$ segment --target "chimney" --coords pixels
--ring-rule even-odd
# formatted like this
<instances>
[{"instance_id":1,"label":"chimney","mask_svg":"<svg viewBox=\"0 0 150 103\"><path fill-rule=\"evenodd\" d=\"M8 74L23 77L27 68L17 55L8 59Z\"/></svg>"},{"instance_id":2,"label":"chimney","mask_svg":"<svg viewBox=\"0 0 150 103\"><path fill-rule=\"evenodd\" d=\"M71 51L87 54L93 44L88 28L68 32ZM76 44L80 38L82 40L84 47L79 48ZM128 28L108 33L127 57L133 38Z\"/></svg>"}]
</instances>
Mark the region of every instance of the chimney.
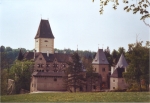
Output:
<instances>
[{"instance_id":1,"label":"chimney","mask_svg":"<svg viewBox=\"0 0 150 103\"><path fill-rule=\"evenodd\" d=\"M49 51L47 51L47 57L49 57Z\"/></svg>"},{"instance_id":2,"label":"chimney","mask_svg":"<svg viewBox=\"0 0 150 103\"><path fill-rule=\"evenodd\" d=\"M66 51L64 51L64 54L66 54Z\"/></svg>"}]
</instances>

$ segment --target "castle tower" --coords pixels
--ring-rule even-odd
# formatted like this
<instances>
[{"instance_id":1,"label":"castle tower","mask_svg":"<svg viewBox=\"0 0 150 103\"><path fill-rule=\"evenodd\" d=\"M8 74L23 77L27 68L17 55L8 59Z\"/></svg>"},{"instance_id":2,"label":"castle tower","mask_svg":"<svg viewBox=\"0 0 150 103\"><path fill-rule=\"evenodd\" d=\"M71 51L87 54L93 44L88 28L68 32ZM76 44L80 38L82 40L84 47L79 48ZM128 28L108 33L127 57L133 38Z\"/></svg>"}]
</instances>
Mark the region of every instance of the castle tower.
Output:
<instances>
[{"instance_id":1,"label":"castle tower","mask_svg":"<svg viewBox=\"0 0 150 103\"><path fill-rule=\"evenodd\" d=\"M94 59L92 63L92 64L94 68L95 72L101 75L101 79L102 85L101 83L102 88L100 89L104 89L109 88L109 63L106 57L104 51L103 53L103 49L98 49L98 50Z\"/></svg>"},{"instance_id":2,"label":"castle tower","mask_svg":"<svg viewBox=\"0 0 150 103\"><path fill-rule=\"evenodd\" d=\"M42 18L37 32L37 33L35 37L35 49L37 52L46 53L54 54L54 38L50 25L48 20L42 20Z\"/></svg>"}]
</instances>

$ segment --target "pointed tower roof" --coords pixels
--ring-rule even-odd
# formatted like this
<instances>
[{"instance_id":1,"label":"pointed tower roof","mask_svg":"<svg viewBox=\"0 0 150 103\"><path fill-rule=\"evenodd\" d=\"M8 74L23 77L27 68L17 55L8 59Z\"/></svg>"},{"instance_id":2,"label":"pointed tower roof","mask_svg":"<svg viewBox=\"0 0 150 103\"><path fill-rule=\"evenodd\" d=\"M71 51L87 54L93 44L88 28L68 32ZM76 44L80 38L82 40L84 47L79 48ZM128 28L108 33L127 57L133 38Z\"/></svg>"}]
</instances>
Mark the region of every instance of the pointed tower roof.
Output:
<instances>
[{"instance_id":1,"label":"pointed tower roof","mask_svg":"<svg viewBox=\"0 0 150 103\"><path fill-rule=\"evenodd\" d=\"M18 60L22 60L23 58L23 54L21 50L22 49L20 49L17 59Z\"/></svg>"},{"instance_id":2,"label":"pointed tower roof","mask_svg":"<svg viewBox=\"0 0 150 103\"><path fill-rule=\"evenodd\" d=\"M112 77L118 78L122 78L122 74L124 71L124 70L128 65L125 58L123 54L122 53L117 64L114 71L111 76Z\"/></svg>"},{"instance_id":3,"label":"pointed tower roof","mask_svg":"<svg viewBox=\"0 0 150 103\"><path fill-rule=\"evenodd\" d=\"M125 58L123 54L121 54L121 55L118 62L116 66L116 68L126 68L128 65Z\"/></svg>"},{"instance_id":4,"label":"pointed tower roof","mask_svg":"<svg viewBox=\"0 0 150 103\"><path fill-rule=\"evenodd\" d=\"M40 38L54 38L50 25L48 20L42 20L42 18L37 32L37 33L35 37L35 39Z\"/></svg>"},{"instance_id":5,"label":"pointed tower roof","mask_svg":"<svg viewBox=\"0 0 150 103\"><path fill-rule=\"evenodd\" d=\"M109 64L109 63L103 51L103 49L98 49L98 51L92 63L93 64Z\"/></svg>"}]
</instances>

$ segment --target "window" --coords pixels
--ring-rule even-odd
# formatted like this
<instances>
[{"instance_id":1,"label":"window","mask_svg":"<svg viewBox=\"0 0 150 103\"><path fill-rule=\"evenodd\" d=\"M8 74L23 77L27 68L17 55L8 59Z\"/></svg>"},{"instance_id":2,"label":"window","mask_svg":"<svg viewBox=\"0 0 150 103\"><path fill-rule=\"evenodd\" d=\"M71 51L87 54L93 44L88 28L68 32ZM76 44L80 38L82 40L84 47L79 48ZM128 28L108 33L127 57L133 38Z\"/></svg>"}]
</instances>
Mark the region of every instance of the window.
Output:
<instances>
[{"instance_id":1,"label":"window","mask_svg":"<svg viewBox=\"0 0 150 103\"><path fill-rule=\"evenodd\" d=\"M48 42L46 39L45 42Z\"/></svg>"},{"instance_id":2,"label":"window","mask_svg":"<svg viewBox=\"0 0 150 103\"><path fill-rule=\"evenodd\" d=\"M95 70L96 72L96 67Z\"/></svg>"},{"instance_id":3,"label":"window","mask_svg":"<svg viewBox=\"0 0 150 103\"><path fill-rule=\"evenodd\" d=\"M96 87L97 86L93 85L93 89L96 89Z\"/></svg>"},{"instance_id":4,"label":"window","mask_svg":"<svg viewBox=\"0 0 150 103\"><path fill-rule=\"evenodd\" d=\"M112 88L115 89L115 87Z\"/></svg>"},{"instance_id":5,"label":"window","mask_svg":"<svg viewBox=\"0 0 150 103\"><path fill-rule=\"evenodd\" d=\"M39 67L37 68L40 68L40 64L36 65Z\"/></svg>"},{"instance_id":6,"label":"window","mask_svg":"<svg viewBox=\"0 0 150 103\"><path fill-rule=\"evenodd\" d=\"M112 81L115 82L115 80Z\"/></svg>"},{"instance_id":7,"label":"window","mask_svg":"<svg viewBox=\"0 0 150 103\"><path fill-rule=\"evenodd\" d=\"M105 72L105 68L102 68L102 71Z\"/></svg>"},{"instance_id":8,"label":"window","mask_svg":"<svg viewBox=\"0 0 150 103\"><path fill-rule=\"evenodd\" d=\"M57 78L55 76L54 81L57 81Z\"/></svg>"},{"instance_id":9,"label":"window","mask_svg":"<svg viewBox=\"0 0 150 103\"><path fill-rule=\"evenodd\" d=\"M42 60L42 58L39 58L39 60Z\"/></svg>"}]
</instances>

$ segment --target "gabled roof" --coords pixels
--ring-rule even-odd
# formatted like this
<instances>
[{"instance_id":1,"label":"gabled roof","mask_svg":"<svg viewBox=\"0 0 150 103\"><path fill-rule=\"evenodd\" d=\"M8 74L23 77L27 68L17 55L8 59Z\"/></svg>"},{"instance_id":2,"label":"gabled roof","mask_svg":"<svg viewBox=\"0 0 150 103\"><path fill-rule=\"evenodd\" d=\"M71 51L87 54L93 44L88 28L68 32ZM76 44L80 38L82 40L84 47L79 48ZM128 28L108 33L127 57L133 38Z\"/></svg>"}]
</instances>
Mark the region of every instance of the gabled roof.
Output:
<instances>
[{"instance_id":1,"label":"gabled roof","mask_svg":"<svg viewBox=\"0 0 150 103\"><path fill-rule=\"evenodd\" d=\"M112 77L118 78L122 78L123 77L122 74L125 70L125 69L128 65L125 58L123 54L122 53L117 64L115 67L115 69L111 76Z\"/></svg>"},{"instance_id":2,"label":"gabled roof","mask_svg":"<svg viewBox=\"0 0 150 103\"><path fill-rule=\"evenodd\" d=\"M116 68L126 68L128 65L125 58L123 54L121 54L121 55L118 62L116 66Z\"/></svg>"},{"instance_id":3,"label":"gabled roof","mask_svg":"<svg viewBox=\"0 0 150 103\"><path fill-rule=\"evenodd\" d=\"M36 59L39 55L42 55L47 62L53 62L56 57L56 60L59 62L68 62L69 61L69 57L71 57L71 55L69 54L59 53L49 54L49 56L47 56L47 53L36 52L35 55L35 61ZM34 52L27 52L23 54L22 53L22 58L19 60L25 59L29 60L34 59ZM19 55L20 55L20 54L19 53Z\"/></svg>"},{"instance_id":4,"label":"gabled roof","mask_svg":"<svg viewBox=\"0 0 150 103\"><path fill-rule=\"evenodd\" d=\"M109 64L109 63L103 51L103 49L98 49L98 51L92 63L93 64Z\"/></svg>"},{"instance_id":5,"label":"gabled roof","mask_svg":"<svg viewBox=\"0 0 150 103\"><path fill-rule=\"evenodd\" d=\"M17 59L18 60L22 60L23 58L23 54L21 50L22 49L20 49Z\"/></svg>"},{"instance_id":6,"label":"gabled roof","mask_svg":"<svg viewBox=\"0 0 150 103\"><path fill-rule=\"evenodd\" d=\"M37 32L37 33L35 37L35 39L40 38L54 38L50 25L48 20L42 20L42 18Z\"/></svg>"}]
</instances>

